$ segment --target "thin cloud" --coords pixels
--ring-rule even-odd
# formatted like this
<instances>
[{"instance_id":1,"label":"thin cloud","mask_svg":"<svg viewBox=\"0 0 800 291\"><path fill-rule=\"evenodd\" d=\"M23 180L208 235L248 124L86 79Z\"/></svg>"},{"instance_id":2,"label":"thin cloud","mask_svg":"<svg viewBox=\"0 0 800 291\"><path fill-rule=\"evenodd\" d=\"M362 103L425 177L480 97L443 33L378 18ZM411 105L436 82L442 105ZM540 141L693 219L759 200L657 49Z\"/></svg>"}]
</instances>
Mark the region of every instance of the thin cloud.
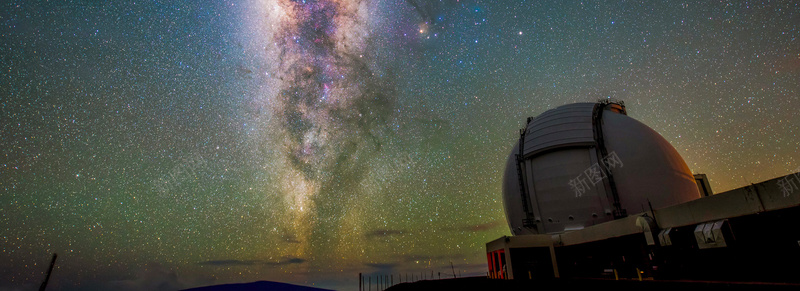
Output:
<instances>
[{"instance_id":1,"label":"thin cloud","mask_svg":"<svg viewBox=\"0 0 800 291\"><path fill-rule=\"evenodd\" d=\"M268 262L266 263L267 265L278 266L294 264L300 264L306 262L306 260L305 259L297 258L289 258L276 262Z\"/></svg>"},{"instance_id":2,"label":"thin cloud","mask_svg":"<svg viewBox=\"0 0 800 291\"><path fill-rule=\"evenodd\" d=\"M367 263L363 264L365 265L372 268L383 270L392 269L398 266L398 264L394 263Z\"/></svg>"},{"instance_id":3,"label":"thin cloud","mask_svg":"<svg viewBox=\"0 0 800 291\"><path fill-rule=\"evenodd\" d=\"M283 241L289 243L300 243L296 236L289 234L282 236Z\"/></svg>"},{"instance_id":4,"label":"thin cloud","mask_svg":"<svg viewBox=\"0 0 800 291\"><path fill-rule=\"evenodd\" d=\"M397 235L401 235L405 233L407 233L406 232L402 230L386 229L378 229L366 233L365 236L368 238L380 238L392 236Z\"/></svg>"},{"instance_id":5,"label":"thin cloud","mask_svg":"<svg viewBox=\"0 0 800 291\"><path fill-rule=\"evenodd\" d=\"M210 261L206 261L198 263L199 265L222 266L246 266L253 265L260 262L261 261L255 260L208 260Z\"/></svg>"},{"instance_id":6,"label":"thin cloud","mask_svg":"<svg viewBox=\"0 0 800 291\"><path fill-rule=\"evenodd\" d=\"M305 259L293 257L288 257L278 261L252 260L212 260L200 262L199 261L198 265L216 266L247 266L258 265L279 266L304 263L307 261Z\"/></svg>"}]
</instances>

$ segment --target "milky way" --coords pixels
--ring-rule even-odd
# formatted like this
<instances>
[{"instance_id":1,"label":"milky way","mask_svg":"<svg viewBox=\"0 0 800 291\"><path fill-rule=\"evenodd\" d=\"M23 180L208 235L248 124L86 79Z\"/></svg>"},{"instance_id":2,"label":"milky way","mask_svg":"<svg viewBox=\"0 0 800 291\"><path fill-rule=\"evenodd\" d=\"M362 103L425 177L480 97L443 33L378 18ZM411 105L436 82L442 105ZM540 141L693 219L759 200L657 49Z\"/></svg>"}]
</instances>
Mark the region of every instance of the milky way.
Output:
<instances>
[{"instance_id":1,"label":"milky way","mask_svg":"<svg viewBox=\"0 0 800 291\"><path fill-rule=\"evenodd\" d=\"M346 228L348 235L357 237L361 231L353 217L347 217L346 208L358 207L359 201L363 201L364 182L370 170L376 163L373 159L379 154L388 131L396 96L391 73L373 71L367 52L370 39L368 26L369 7L367 1L278 1L266 4L281 8L275 15L274 30L271 34L276 47L269 59L277 61L274 72L279 90L272 96L266 96L273 104L274 124L286 137L281 145L283 157L288 165L288 173L284 178L284 193L289 204L292 227L299 237L301 247L296 255L308 255L308 251L324 249L317 257L333 251L343 251L337 245L326 240L313 241L312 233L331 233L327 238L339 233L343 223L352 223ZM314 244L314 248L309 250L310 244Z\"/></svg>"}]
</instances>

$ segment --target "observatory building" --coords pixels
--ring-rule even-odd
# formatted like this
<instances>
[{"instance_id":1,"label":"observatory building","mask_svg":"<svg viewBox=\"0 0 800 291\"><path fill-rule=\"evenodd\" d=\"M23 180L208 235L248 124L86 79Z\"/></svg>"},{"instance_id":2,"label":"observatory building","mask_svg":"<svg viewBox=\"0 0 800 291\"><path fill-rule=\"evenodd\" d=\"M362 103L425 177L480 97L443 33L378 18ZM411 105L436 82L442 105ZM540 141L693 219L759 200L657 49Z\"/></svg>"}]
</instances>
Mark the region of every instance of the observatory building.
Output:
<instances>
[{"instance_id":1,"label":"observatory building","mask_svg":"<svg viewBox=\"0 0 800 291\"><path fill-rule=\"evenodd\" d=\"M800 268L792 265L800 258L800 232L793 225L800 217L800 173L782 177L714 195L704 174L693 175L679 153L656 131L628 116L623 102L604 101L596 103L580 103L565 105L545 112L534 118L529 118L508 158L503 181L503 202L512 236L502 237L486 244L489 277L508 279L584 278L681 279L784 282L800 280L796 275Z\"/></svg>"}]
</instances>

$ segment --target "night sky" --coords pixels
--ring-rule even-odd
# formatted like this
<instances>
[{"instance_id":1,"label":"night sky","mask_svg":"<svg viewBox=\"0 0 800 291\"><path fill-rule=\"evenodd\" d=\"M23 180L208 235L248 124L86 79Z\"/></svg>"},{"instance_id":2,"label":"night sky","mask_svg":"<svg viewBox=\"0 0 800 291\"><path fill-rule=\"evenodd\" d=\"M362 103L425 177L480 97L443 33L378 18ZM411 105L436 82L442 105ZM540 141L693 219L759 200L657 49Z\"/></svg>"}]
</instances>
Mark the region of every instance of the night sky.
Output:
<instances>
[{"instance_id":1,"label":"night sky","mask_svg":"<svg viewBox=\"0 0 800 291\"><path fill-rule=\"evenodd\" d=\"M674 1L406 1L322 0L182 1L4 1L0 6L0 290L38 290L53 252L59 255L49 286L52 290L135 289L173 289L234 282L268 280L339 289L356 289L358 274L437 273L471 275L486 274L485 242L510 234L502 211L501 180L506 158L526 118L564 104L608 99L624 100L629 115L651 127L673 144L693 172L707 174L716 193L799 171L800 165L800 1L706 1L685 3Z\"/></svg>"}]
</instances>

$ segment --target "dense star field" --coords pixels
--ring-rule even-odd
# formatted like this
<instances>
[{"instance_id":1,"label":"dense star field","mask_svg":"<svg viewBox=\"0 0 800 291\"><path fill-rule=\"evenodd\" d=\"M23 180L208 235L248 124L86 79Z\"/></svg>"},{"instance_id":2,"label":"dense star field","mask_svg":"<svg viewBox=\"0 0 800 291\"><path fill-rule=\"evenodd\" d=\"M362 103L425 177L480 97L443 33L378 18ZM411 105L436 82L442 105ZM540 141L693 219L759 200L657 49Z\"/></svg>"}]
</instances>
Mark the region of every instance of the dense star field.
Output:
<instances>
[{"instance_id":1,"label":"dense star field","mask_svg":"<svg viewBox=\"0 0 800 291\"><path fill-rule=\"evenodd\" d=\"M358 275L401 274L483 275L486 271L485 243L509 233L501 200L501 182L505 161L526 118L564 104L612 98L625 101L629 115L650 126L672 143L694 172L707 174L716 193L800 171L800 2L555 1L283 0L205 1L8 1L0 6L0 290L36 290L42 282L52 253L59 255L48 290L165 290L226 283L268 280L339 289L357 289Z\"/></svg>"}]
</instances>

